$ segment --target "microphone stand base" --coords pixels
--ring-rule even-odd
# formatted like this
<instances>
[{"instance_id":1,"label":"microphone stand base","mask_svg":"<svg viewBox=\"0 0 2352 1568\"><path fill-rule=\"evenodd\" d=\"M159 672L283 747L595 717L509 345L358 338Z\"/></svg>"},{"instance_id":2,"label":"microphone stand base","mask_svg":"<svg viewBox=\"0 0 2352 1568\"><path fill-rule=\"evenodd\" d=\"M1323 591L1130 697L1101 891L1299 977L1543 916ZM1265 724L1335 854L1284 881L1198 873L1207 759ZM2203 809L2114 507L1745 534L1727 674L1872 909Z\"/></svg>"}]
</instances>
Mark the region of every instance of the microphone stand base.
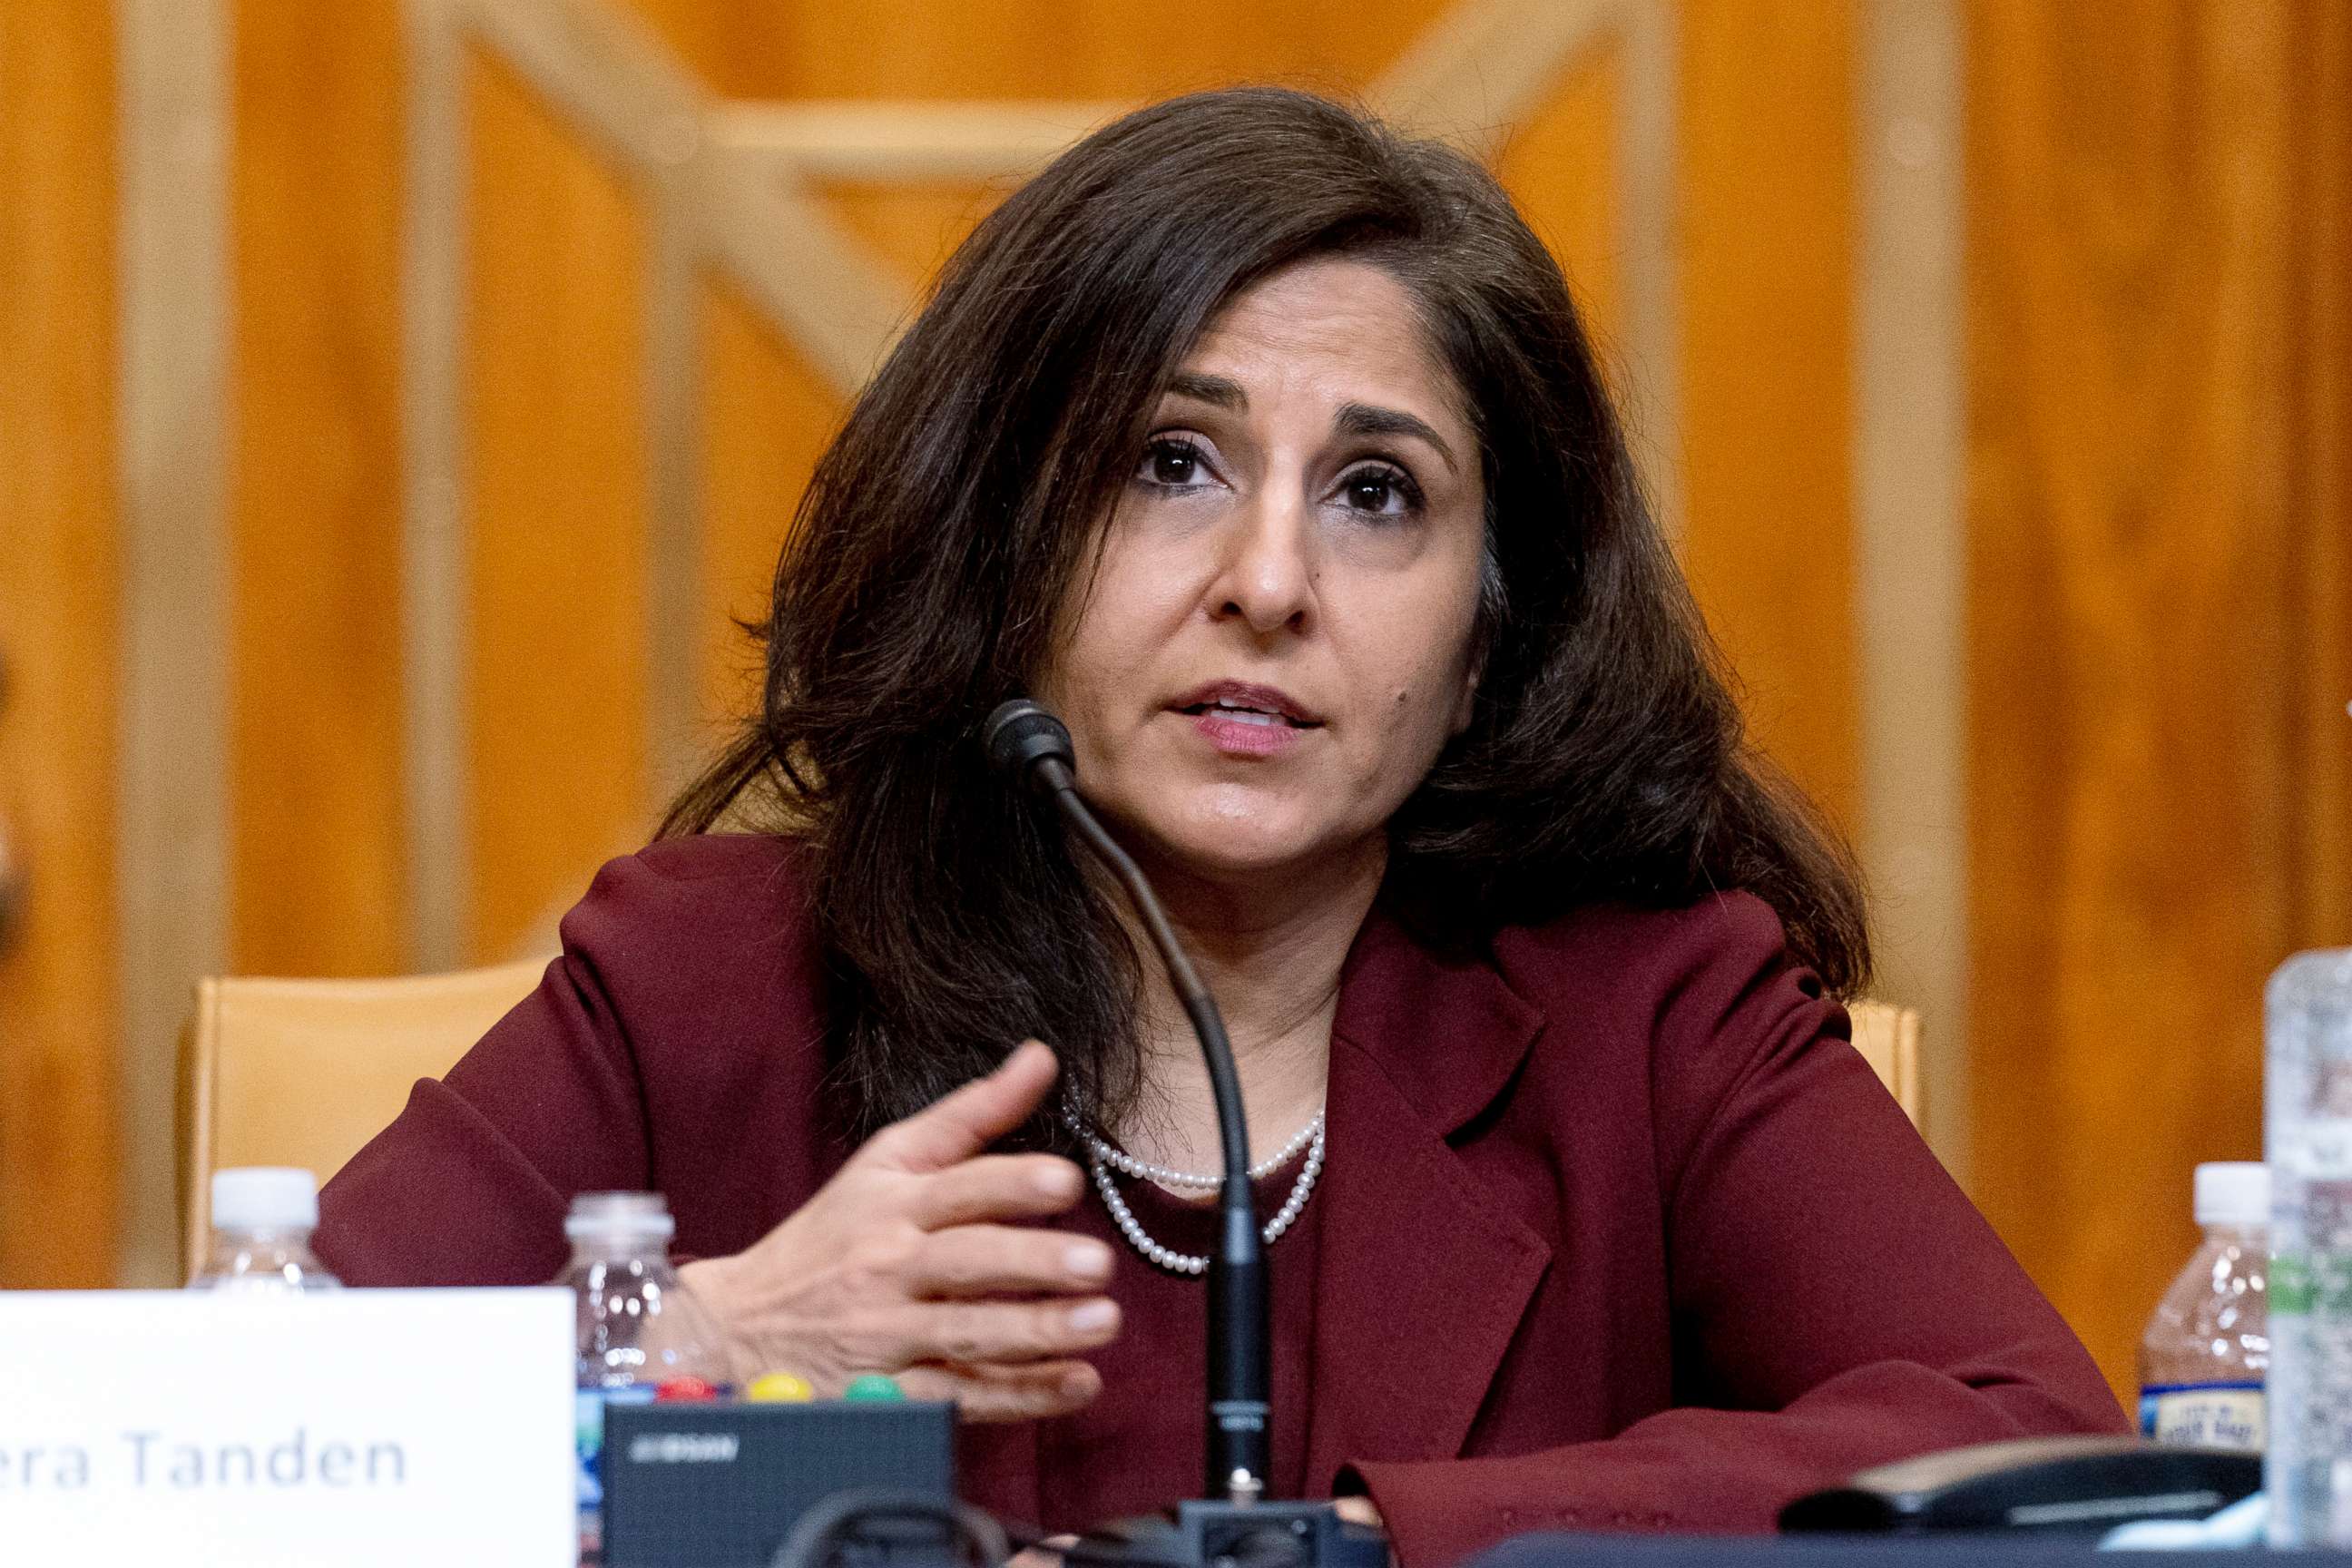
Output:
<instances>
[{"instance_id":1,"label":"microphone stand base","mask_svg":"<svg viewBox=\"0 0 2352 1568\"><path fill-rule=\"evenodd\" d=\"M1088 1533L1062 1553L1065 1568L1387 1568L1391 1560L1387 1537L1378 1529L1345 1521L1329 1502L1261 1501L1248 1504L1190 1500L1178 1504L1173 1516L1157 1515L1118 1521Z\"/></svg>"}]
</instances>

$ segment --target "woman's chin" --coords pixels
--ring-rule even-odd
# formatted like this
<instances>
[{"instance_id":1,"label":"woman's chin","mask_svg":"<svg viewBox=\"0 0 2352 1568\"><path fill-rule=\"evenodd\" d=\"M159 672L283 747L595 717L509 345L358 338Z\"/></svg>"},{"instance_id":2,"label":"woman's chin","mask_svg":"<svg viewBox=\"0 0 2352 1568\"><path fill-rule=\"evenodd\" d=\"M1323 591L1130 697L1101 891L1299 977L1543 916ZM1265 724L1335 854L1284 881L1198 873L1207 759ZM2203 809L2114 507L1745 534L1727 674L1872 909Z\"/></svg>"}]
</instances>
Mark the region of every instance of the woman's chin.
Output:
<instances>
[{"instance_id":1,"label":"woman's chin","mask_svg":"<svg viewBox=\"0 0 2352 1568\"><path fill-rule=\"evenodd\" d=\"M1205 882L1225 885L1318 880L1353 861L1347 838L1306 829L1286 830L1278 824L1252 822L1153 835L1153 853L1174 873Z\"/></svg>"}]
</instances>

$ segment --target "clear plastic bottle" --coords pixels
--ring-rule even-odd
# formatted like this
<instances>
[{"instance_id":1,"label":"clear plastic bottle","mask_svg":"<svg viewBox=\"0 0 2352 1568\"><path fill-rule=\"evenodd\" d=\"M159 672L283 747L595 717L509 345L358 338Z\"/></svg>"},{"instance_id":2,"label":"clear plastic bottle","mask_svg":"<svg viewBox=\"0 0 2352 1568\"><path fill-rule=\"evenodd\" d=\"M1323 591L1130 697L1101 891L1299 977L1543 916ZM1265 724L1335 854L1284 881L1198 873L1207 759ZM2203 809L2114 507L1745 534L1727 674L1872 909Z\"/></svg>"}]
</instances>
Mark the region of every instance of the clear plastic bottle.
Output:
<instances>
[{"instance_id":1,"label":"clear plastic bottle","mask_svg":"<svg viewBox=\"0 0 2352 1568\"><path fill-rule=\"evenodd\" d=\"M2269 1447L2264 1468L2273 1547L2352 1547L2352 950L2298 953L2273 973L2266 992L2265 1142L2273 1184L2269 1300L2272 1350L2268 1391Z\"/></svg>"},{"instance_id":2,"label":"clear plastic bottle","mask_svg":"<svg viewBox=\"0 0 2352 1568\"><path fill-rule=\"evenodd\" d=\"M2265 1286L2270 1188L2267 1167L2256 1163L2215 1163L2198 1165L2194 1180L2194 1217L2205 1233L2203 1242L2158 1304L2138 1348L2141 1432L2158 1443L2262 1452L2265 1445L2264 1387L2270 1354Z\"/></svg>"},{"instance_id":3,"label":"clear plastic bottle","mask_svg":"<svg viewBox=\"0 0 2352 1568\"><path fill-rule=\"evenodd\" d=\"M243 1167L215 1172L211 1185L212 1241L209 1252L188 1283L191 1289L279 1294L299 1294L340 1289L341 1285L310 1249L310 1238L318 1223L317 1186L312 1172L297 1167Z\"/></svg>"},{"instance_id":4,"label":"clear plastic bottle","mask_svg":"<svg viewBox=\"0 0 2352 1568\"><path fill-rule=\"evenodd\" d=\"M576 1195L564 1226L573 1256L556 1283L573 1289L577 1300L577 1395L575 1410L582 1563L601 1563L603 1490L601 1467L605 1407L612 1403L651 1403L662 1384L697 1378L716 1391L723 1378L709 1322L681 1282L667 1256L675 1224L659 1194L614 1191Z\"/></svg>"}]
</instances>

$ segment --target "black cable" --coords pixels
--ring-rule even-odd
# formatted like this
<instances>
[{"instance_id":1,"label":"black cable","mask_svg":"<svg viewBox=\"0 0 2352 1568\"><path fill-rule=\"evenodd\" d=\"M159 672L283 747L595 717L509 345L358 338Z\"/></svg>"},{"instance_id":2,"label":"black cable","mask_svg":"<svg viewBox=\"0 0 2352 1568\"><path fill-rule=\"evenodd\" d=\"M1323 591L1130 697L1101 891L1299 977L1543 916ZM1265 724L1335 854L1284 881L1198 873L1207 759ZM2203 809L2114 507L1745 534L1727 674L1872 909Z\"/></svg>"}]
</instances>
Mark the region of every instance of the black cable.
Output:
<instances>
[{"instance_id":1,"label":"black cable","mask_svg":"<svg viewBox=\"0 0 2352 1568\"><path fill-rule=\"evenodd\" d=\"M856 1488L831 1493L803 1513L771 1558L771 1568L832 1568L838 1563L883 1564L961 1563L965 1568L1002 1568L1012 1554L1005 1532L990 1515L971 1505L918 1491L884 1488ZM902 1528L911 1524L936 1525L945 1531L945 1542L930 1542ZM957 1557L960 1548L970 1555Z\"/></svg>"}]
</instances>

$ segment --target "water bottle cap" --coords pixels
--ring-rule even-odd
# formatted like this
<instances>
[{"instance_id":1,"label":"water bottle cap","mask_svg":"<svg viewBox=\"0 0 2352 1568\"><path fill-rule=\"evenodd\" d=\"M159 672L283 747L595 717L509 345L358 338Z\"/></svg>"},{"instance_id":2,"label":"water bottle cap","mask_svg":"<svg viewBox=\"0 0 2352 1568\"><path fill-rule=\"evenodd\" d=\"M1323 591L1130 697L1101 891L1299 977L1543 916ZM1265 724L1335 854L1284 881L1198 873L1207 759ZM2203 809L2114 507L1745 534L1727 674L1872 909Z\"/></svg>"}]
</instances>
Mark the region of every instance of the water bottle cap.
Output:
<instances>
[{"instance_id":1,"label":"water bottle cap","mask_svg":"<svg viewBox=\"0 0 2352 1568\"><path fill-rule=\"evenodd\" d=\"M215 1228L247 1230L309 1230L318 1224L317 1185L312 1173L307 1169L285 1167L245 1167L219 1170L213 1173L211 1191L212 1221Z\"/></svg>"},{"instance_id":2,"label":"water bottle cap","mask_svg":"<svg viewBox=\"0 0 2352 1568\"><path fill-rule=\"evenodd\" d=\"M2198 1226L2267 1226L2270 1217L2270 1174L2266 1165L2260 1163L2209 1163L2197 1165L2194 1179L2194 1215Z\"/></svg>"},{"instance_id":3,"label":"water bottle cap","mask_svg":"<svg viewBox=\"0 0 2352 1568\"><path fill-rule=\"evenodd\" d=\"M576 1240L586 1236L666 1240L675 1233L675 1223L661 1194L642 1192L602 1192L575 1194L564 1226L566 1237Z\"/></svg>"}]
</instances>

